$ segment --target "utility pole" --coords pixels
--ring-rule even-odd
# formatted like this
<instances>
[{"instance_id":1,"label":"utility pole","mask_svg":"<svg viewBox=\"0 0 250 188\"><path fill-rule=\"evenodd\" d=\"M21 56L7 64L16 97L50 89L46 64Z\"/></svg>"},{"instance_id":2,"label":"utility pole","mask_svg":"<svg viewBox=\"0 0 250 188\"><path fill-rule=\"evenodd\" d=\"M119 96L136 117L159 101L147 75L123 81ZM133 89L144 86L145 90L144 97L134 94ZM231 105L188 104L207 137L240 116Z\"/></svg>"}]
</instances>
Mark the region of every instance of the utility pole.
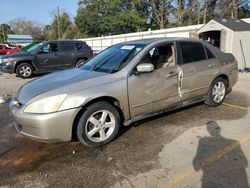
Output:
<instances>
[{"instance_id":1,"label":"utility pole","mask_svg":"<svg viewBox=\"0 0 250 188\"><path fill-rule=\"evenodd\" d=\"M57 7L57 19L58 25L57 23L58 29L58 39L62 38L60 36L60 18L59 7Z\"/></svg>"}]
</instances>

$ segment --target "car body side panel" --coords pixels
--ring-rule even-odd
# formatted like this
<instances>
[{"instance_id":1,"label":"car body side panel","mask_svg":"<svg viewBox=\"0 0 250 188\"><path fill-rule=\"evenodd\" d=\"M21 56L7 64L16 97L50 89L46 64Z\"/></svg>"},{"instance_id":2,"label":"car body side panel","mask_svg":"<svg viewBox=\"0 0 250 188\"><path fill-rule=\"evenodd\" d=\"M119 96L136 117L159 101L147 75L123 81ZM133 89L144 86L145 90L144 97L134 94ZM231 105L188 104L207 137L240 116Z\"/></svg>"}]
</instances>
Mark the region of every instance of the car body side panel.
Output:
<instances>
[{"instance_id":1,"label":"car body side panel","mask_svg":"<svg viewBox=\"0 0 250 188\"><path fill-rule=\"evenodd\" d=\"M62 106L61 105L60 109L65 109L81 107L85 106L88 103L99 98L107 97L111 97L115 99L119 102L120 108L122 110L125 120L126 120L130 119L129 104L128 105L127 92L127 82L126 78L121 78L114 81L115 82L110 82L105 84L101 84L97 87L89 88L87 90L83 90L75 93L68 97L66 99Z\"/></svg>"},{"instance_id":2,"label":"car body side panel","mask_svg":"<svg viewBox=\"0 0 250 188\"><path fill-rule=\"evenodd\" d=\"M214 78L218 73L219 61L215 58L207 60L201 61L199 61L182 65L183 77L182 86L181 91L182 89L182 99L183 101L199 97L206 95L210 84Z\"/></svg>"},{"instance_id":3,"label":"car body side panel","mask_svg":"<svg viewBox=\"0 0 250 188\"><path fill-rule=\"evenodd\" d=\"M169 105L179 102L180 97L178 91L178 66L170 67L155 70L150 73L144 73L137 75L133 75L129 76L128 81L128 95L130 106L131 118L139 115L151 113L164 109ZM175 72L176 74L175 76L167 77L171 72Z\"/></svg>"},{"instance_id":4,"label":"car body side panel","mask_svg":"<svg viewBox=\"0 0 250 188\"><path fill-rule=\"evenodd\" d=\"M55 70L57 66L58 60L58 53L56 52L49 52L51 53L43 54L37 54L36 57L36 64L38 65L38 69L43 70L43 69L48 70Z\"/></svg>"},{"instance_id":5,"label":"car body side panel","mask_svg":"<svg viewBox=\"0 0 250 188\"><path fill-rule=\"evenodd\" d=\"M56 54L58 54L58 58L57 69L61 69L70 68L75 66L75 58L74 51L68 51L66 52L60 51Z\"/></svg>"}]
</instances>

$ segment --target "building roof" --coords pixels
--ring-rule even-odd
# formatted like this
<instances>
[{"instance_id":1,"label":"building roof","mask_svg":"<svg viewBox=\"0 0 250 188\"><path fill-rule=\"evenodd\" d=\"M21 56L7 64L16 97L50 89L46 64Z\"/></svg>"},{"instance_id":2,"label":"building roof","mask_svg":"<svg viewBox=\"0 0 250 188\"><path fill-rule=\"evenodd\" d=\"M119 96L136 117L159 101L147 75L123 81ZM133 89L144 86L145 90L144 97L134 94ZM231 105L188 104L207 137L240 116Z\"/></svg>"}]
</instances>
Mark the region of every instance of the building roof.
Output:
<instances>
[{"instance_id":1,"label":"building roof","mask_svg":"<svg viewBox=\"0 0 250 188\"><path fill-rule=\"evenodd\" d=\"M14 35L11 34L7 35L7 42L11 43L22 44L32 43L33 41L33 39L31 35Z\"/></svg>"},{"instance_id":2,"label":"building roof","mask_svg":"<svg viewBox=\"0 0 250 188\"><path fill-rule=\"evenodd\" d=\"M31 35L17 35L9 34L6 36L10 39L25 39L30 40L31 39L32 40L33 39Z\"/></svg>"},{"instance_id":3,"label":"building roof","mask_svg":"<svg viewBox=\"0 0 250 188\"><path fill-rule=\"evenodd\" d=\"M214 20L222 25L223 25L228 28L234 31L250 31L250 24L246 22L239 19L214 19Z\"/></svg>"}]
</instances>

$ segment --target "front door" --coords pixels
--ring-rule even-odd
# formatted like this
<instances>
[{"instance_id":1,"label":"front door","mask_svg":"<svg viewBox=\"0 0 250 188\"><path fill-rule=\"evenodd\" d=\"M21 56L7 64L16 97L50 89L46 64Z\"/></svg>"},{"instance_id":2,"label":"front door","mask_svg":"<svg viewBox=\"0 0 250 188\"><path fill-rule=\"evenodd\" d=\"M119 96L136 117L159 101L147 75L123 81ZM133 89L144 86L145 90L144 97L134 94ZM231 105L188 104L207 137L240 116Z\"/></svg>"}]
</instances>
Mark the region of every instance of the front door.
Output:
<instances>
[{"instance_id":1,"label":"front door","mask_svg":"<svg viewBox=\"0 0 250 188\"><path fill-rule=\"evenodd\" d=\"M36 63L37 63L40 70L48 71L57 69L58 63L58 47L56 42L52 43L49 43L42 47L41 49L38 53L36 57Z\"/></svg>"},{"instance_id":2,"label":"front door","mask_svg":"<svg viewBox=\"0 0 250 188\"><path fill-rule=\"evenodd\" d=\"M160 111L177 103L180 102L180 98L178 90L178 81L179 67L176 62L175 44L165 44L151 49L140 61L138 64L143 63L150 63L154 65L154 71L149 73L136 73L136 67L128 78L128 91L130 108L131 118L141 115L144 115Z\"/></svg>"}]
</instances>

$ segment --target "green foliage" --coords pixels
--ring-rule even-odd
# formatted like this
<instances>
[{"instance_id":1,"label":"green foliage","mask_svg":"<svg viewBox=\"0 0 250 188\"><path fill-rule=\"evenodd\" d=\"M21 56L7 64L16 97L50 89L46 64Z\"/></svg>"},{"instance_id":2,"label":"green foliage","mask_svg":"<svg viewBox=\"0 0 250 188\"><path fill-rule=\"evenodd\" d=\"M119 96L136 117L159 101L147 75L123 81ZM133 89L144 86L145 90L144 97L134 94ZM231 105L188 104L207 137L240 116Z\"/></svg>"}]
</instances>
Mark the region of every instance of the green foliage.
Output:
<instances>
[{"instance_id":1,"label":"green foliage","mask_svg":"<svg viewBox=\"0 0 250 188\"><path fill-rule=\"evenodd\" d=\"M241 19L243 18L250 17L250 7L249 0L79 0L77 14L74 19L75 23L72 23L70 16L64 11L62 11L58 19L57 11L54 14L52 24L44 26L36 22L31 21L19 18L11 21L7 24L2 24L0 28L0 42L6 41L7 34L31 34L36 41L49 40L54 40L60 38L65 38L69 39L90 37L103 36L126 33L149 30L147 29L159 29L196 24L201 23L205 23L214 18L232 18L232 17ZM59 30L58 27L58 20L59 18Z\"/></svg>"},{"instance_id":2,"label":"green foliage","mask_svg":"<svg viewBox=\"0 0 250 188\"><path fill-rule=\"evenodd\" d=\"M66 31L63 35L63 38L66 39L74 39L86 37L87 36L80 33L78 28L77 26L72 24L73 25L68 26L68 27Z\"/></svg>"},{"instance_id":3,"label":"green foliage","mask_svg":"<svg viewBox=\"0 0 250 188\"><path fill-rule=\"evenodd\" d=\"M58 17L55 13L54 18L51 25L51 30L50 39L53 40L57 39L62 38L63 34L64 35L68 28L71 24L70 18L68 14L65 12L64 12L58 16L60 17L58 19ZM59 23L59 28L58 26ZM59 21L57 20L59 19Z\"/></svg>"},{"instance_id":4,"label":"green foliage","mask_svg":"<svg viewBox=\"0 0 250 188\"><path fill-rule=\"evenodd\" d=\"M3 43L7 41L7 34L13 34L13 32L10 27L9 25L5 24L1 24L0 27L0 43Z\"/></svg>"},{"instance_id":5,"label":"green foliage","mask_svg":"<svg viewBox=\"0 0 250 188\"><path fill-rule=\"evenodd\" d=\"M136 6L136 2L129 1L115 0L111 1L99 0L95 1L87 0L79 1L79 7L76 18L75 17L75 22L79 29L83 33L87 33L88 36L98 36L116 34L134 32L141 30L145 30L147 26L146 25L146 17L141 16L139 11L137 11Z\"/></svg>"}]
</instances>

